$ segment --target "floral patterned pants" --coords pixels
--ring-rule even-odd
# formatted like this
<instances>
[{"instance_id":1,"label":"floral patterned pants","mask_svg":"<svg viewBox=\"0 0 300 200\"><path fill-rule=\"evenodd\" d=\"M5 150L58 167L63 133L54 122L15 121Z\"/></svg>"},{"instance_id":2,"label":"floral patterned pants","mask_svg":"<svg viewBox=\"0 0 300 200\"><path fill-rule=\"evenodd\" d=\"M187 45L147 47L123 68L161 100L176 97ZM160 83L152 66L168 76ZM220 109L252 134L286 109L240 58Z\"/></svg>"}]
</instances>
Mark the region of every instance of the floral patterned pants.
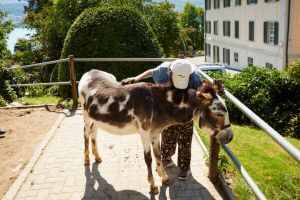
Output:
<instances>
[{"instance_id":1,"label":"floral patterned pants","mask_svg":"<svg viewBox=\"0 0 300 200\"><path fill-rule=\"evenodd\" d=\"M178 145L178 157L177 164L178 166L181 170L186 172L190 169L191 155L191 145L193 133L193 120L182 125L174 125L169 127L164 130L163 131L161 138L162 138L161 145L162 155L162 159L166 159L170 157L175 154L176 146L176 142Z\"/></svg>"}]
</instances>

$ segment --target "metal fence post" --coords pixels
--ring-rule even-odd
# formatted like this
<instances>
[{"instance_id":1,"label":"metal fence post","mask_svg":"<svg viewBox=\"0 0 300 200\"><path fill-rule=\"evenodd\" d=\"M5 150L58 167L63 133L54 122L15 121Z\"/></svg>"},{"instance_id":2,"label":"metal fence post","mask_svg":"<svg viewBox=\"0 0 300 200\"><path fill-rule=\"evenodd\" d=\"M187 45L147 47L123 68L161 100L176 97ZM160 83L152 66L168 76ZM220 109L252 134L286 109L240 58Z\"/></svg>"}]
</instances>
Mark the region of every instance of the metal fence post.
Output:
<instances>
[{"instance_id":1,"label":"metal fence post","mask_svg":"<svg viewBox=\"0 0 300 200\"><path fill-rule=\"evenodd\" d=\"M69 69L70 75L71 89L73 101L74 106L77 106L78 104L78 97L76 83L76 77L74 67L74 57L73 55L69 55Z\"/></svg>"},{"instance_id":2,"label":"metal fence post","mask_svg":"<svg viewBox=\"0 0 300 200\"><path fill-rule=\"evenodd\" d=\"M214 136L211 136L210 138L210 142L209 159L209 176L210 180L214 183L218 183L219 182L218 173L218 163L220 147L220 144L219 144Z\"/></svg>"}]
</instances>

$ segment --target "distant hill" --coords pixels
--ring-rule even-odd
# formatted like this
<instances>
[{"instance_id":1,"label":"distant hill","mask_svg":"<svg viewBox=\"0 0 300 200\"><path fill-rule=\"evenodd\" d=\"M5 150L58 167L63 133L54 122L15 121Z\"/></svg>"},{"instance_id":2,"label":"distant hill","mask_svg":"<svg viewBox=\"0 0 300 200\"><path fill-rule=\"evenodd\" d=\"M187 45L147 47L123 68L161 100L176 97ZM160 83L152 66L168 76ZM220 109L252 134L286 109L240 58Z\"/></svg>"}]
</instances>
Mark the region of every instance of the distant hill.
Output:
<instances>
[{"instance_id":1,"label":"distant hill","mask_svg":"<svg viewBox=\"0 0 300 200\"><path fill-rule=\"evenodd\" d=\"M24 7L28 2L25 0L0 0L0 9L5 11L5 12L9 13L8 18L9 19L13 21L13 22L17 27L21 25L24 15ZM175 4L176 8L174 8L178 11L183 10L184 7L187 1L185 0L168 0L172 3ZM187 0L190 2L196 5L196 6L203 7L204 5L204 0ZM161 2L165 0L163 0L152 0L155 2Z\"/></svg>"},{"instance_id":2,"label":"distant hill","mask_svg":"<svg viewBox=\"0 0 300 200\"><path fill-rule=\"evenodd\" d=\"M22 22L24 15L24 7L27 3L27 1L23 0L22 1L16 0L1 0L0 3L0 9L8 13L8 19L13 21L12 22L17 26L19 26L23 23Z\"/></svg>"},{"instance_id":3,"label":"distant hill","mask_svg":"<svg viewBox=\"0 0 300 200\"><path fill-rule=\"evenodd\" d=\"M169 0L169 2L175 4L175 8L178 12L179 11L183 10L186 3L187 2L189 2L199 7L204 7L204 0ZM155 2L161 2L165 0L163 0L152 0Z\"/></svg>"}]
</instances>

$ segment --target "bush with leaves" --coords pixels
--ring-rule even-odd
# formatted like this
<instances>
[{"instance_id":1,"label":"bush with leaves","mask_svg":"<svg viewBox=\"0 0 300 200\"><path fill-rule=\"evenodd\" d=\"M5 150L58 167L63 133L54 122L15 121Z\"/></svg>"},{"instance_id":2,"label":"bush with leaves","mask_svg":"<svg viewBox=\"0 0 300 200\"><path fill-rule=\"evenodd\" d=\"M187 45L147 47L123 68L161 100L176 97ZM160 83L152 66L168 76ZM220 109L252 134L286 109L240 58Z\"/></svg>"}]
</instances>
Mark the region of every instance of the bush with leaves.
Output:
<instances>
[{"instance_id":1,"label":"bush with leaves","mask_svg":"<svg viewBox=\"0 0 300 200\"><path fill-rule=\"evenodd\" d=\"M23 94L24 92L24 88L16 87L13 88L9 85L13 84L22 83L26 83L27 81L27 77L25 73L21 70L13 70L7 69L12 65L12 61L6 60L1 60L0 63L0 95L7 103L11 102L19 96Z\"/></svg>"},{"instance_id":2,"label":"bush with leaves","mask_svg":"<svg viewBox=\"0 0 300 200\"><path fill-rule=\"evenodd\" d=\"M76 57L86 58L91 57L114 58L155 58L160 57L160 47L148 23L145 21L140 12L128 7L102 7L98 8L85 10L77 19L70 29L66 38L63 50L61 57L64 58L73 55ZM75 71L77 80L79 80L84 73L91 69L99 69L114 74L119 81L130 76L136 75L144 71L157 65L157 63L149 62L102 62L98 63L92 62L88 62L84 63L76 63ZM68 63L63 63L58 68L58 78L56 77L55 70L51 79L56 78L60 81L69 81L69 74ZM65 87L61 86L60 95L70 95L69 87Z\"/></svg>"},{"instance_id":3,"label":"bush with leaves","mask_svg":"<svg viewBox=\"0 0 300 200\"><path fill-rule=\"evenodd\" d=\"M275 69L269 69L257 67L246 67L242 73L238 74L232 78L227 78L225 81L226 88L236 97L277 131L284 136L292 136L300 139L300 85L297 80L298 77L298 80L300 75L292 72L300 70L300 65L295 65L293 69L288 68L288 71L280 72ZM240 124L251 124L250 120L230 102L228 102L227 106L229 110L231 121Z\"/></svg>"}]
</instances>

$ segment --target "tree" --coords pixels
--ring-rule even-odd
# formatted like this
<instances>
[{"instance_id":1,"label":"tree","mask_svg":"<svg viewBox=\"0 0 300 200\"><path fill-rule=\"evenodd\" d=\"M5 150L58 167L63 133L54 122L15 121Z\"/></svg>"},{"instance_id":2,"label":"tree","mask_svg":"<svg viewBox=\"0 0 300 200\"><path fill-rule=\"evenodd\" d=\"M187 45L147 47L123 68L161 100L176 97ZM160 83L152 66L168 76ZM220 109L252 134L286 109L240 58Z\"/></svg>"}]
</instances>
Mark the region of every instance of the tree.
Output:
<instances>
[{"instance_id":1,"label":"tree","mask_svg":"<svg viewBox=\"0 0 300 200\"><path fill-rule=\"evenodd\" d=\"M143 9L144 4L152 1L146 0L54 0L29 0L29 6L25 10L27 14L25 19L25 23L36 30L36 39L39 43L41 47L41 50L45 56L52 60L55 59L59 59L61 54L62 49L65 38L69 29L75 20L85 9L100 6L119 5L123 5L125 4L140 10L144 10Z\"/></svg>"},{"instance_id":2,"label":"tree","mask_svg":"<svg viewBox=\"0 0 300 200\"><path fill-rule=\"evenodd\" d=\"M64 58L69 55L73 55L76 57L101 57L108 58L113 57L117 58L146 57L160 57L160 46L152 30L149 25L145 20L141 12L131 7L123 6L105 6L101 7L95 8L85 10L77 19L71 27L66 37L61 57ZM127 77L141 73L147 69L151 68L157 65L157 63L137 62L138 63L110 62L103 62L99 63L76 63L76 77L80 78L85 72L91 69L100 69L114 74L119 81ZM69 71L66 63L56 67L52 75L52 80L64 81L69 79ZM68 95L69 87L61 87L60 93L63 95Z\"/></svg>"},{"instance_id":3,"label":"tree","mask_svg":"<svg viewBox=\"0 0 300 200\"><path fill-rule=\"evenodd\" d=\"M5 18L7 17L7 13L4 12L0 10L0 59L2 59L9 55L9 50L7 48L7 42L8 34L13 30L13 26L11 21L7 21Z\"/></svg>"},{"instance_id":4,"label":"tree","mask_svg":"<svg viewBox=\"0 0 300 200\"><path fill-rule=\"evenodd\" d=\"M146 18L147 19L155 34L159 42L161 47L163 48L165 56L169 57L170 56L177 56L179 50L178 43L180 34L178 23L178 13L174 11L174 4L172 4L167 1L157 4L150 4L145 8L145 12Z\"/></svg>"},{"instance_id":5,"label":"tree","mask_svg":"<svg viewBox=\"0 0 300 200\"><path fill-rule=\"evenodd\" d=\"M188 32L188 37L191 39L193 48L195 50L203 50L204 48L204 12L203 8L197 7L194 4L187 2L182 13L181 12L180 20L180 24L183 29L187 28L190 30L195 30L189 33Z\"/></svg>"}]
</instances>

